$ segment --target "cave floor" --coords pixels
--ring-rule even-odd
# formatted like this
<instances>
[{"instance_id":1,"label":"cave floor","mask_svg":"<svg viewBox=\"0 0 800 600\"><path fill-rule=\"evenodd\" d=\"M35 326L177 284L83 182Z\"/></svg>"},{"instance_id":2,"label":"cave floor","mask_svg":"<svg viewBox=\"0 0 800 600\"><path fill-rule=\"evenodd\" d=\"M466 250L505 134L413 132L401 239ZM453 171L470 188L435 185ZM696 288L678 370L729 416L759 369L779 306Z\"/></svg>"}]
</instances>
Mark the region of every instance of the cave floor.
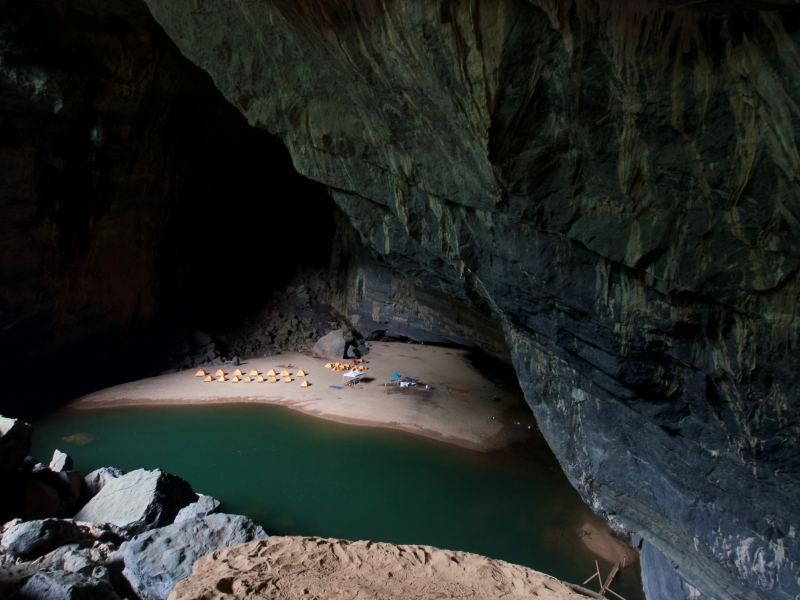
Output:
<instances>
[{"instance_id":1,"label":"cave floor","mask_svg":"<svg viewBox=\"0 0 800 600\"><path fill-rule=\"evenodd\" d=\"M388 342L374 342L366 360L367 371L360 384L342 387L342 374L324 367L330 361L299 353L285 353L268 358L246 360L238 367L246 375L253 368L263 374L273 368L279 373L284 365L291 364L292 383L287 383L279 378L277 383L231 382L234 366L212 367L209 372L221 368L226 372L227 382L204 382L193 369L132 382L98 391L74 401L70 406L79 410L132 405L238 403L253 402L280 404L310 415L349 424L397 429L433 438L479 451L496 451L535 434L536 423L515 382L489 381L467 358L468 350ZM431 384L431 391L385 385L394 373L418 379L421 384ZM294 376L301 369L307 373L306 378ZM307 389L300 386L305 379L311 384Z\"/></svg>"}]
</instances>

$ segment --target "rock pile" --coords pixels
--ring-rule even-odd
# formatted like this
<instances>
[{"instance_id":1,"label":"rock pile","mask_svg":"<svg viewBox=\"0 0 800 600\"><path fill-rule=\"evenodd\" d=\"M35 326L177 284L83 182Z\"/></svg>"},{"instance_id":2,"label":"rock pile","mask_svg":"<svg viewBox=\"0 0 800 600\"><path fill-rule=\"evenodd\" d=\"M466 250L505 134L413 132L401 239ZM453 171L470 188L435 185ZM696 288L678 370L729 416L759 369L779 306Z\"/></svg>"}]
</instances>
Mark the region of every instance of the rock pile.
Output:
<instances>
[{"instance_id":1,"label":"rock pile","mask_svg":"<svg viewBox=\"0 0 800 600\"><path fill-rule=\"evenodd\" d=\"M211 335L198 331L175 343L161 374L192 368L237 364L240 358L273 356L282 352L311 351L317 341L326 333L342 329L345 342L350 345L356 336L331 307L332 291L328 273L321 271L308 271L299 273L288 287L274 294L256 316Z\"/></svg>"},{"instance_id":2,"label":"rock pile","mask_svg":"<svg viewBox=\"0 0 800 600\"><path fill-rule=\"evenodd\" d=\"M217 549L268 537L262 528L246 517L219 513L220 503L213 498L196 494L185 480L159 470L137 470L126 474L112 467L99 469L84 477L73 469L73 459L57 449L48 467L29 456L32 428L27 424L0 416L0 486L4 491L3 520L13 516L0 531L0 598L17 597L27 600L117 600L121 598L166 599L175 583L189 574L194 560Z\"/></svg>"}]
</instances>

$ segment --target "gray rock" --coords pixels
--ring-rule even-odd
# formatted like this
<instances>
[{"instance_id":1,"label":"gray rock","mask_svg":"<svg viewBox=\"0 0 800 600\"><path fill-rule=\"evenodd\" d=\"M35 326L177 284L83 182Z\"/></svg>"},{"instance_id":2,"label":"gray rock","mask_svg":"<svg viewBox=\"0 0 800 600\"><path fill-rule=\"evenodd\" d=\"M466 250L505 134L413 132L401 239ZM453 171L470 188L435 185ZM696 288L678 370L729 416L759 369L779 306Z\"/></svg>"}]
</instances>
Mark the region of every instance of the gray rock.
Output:
<instances>
[{"instance_id":1,"label":"gray rock","mask_svg":"<svg viewBox=\"0 0 800 600\"><path fill-rule=\"evenodd\" d=\"M73 459L67 454L56 449L50 462L49 467L52 472L59 472L72 470L73 466Z\"/></svg>"},{"instance_id":2,"label":"gray rock","mask_svg":"<svg viewBox=\"0 0 800 600\"><path fill-rule=\"evenodd\" d=\"M19 593L20 597L26 600L120 600L107 578L98 573L101 577L96 577L79 572L72 572L61 570L47 570L36 573L22 588Z\"/></svg>"},{"instance_id":3,"label":"gray rock","mask_svg":"<svg viewBox=\"0 0 800 600\"><path fill-rule=\"evenodd\" d=\"M108 483L123 476L124 472L119 469L112 467L103 467L92 472L85 476L83 480L88 490L93 497Z\"/></svg>"},{"instance_id":4,"label":"gray rock","mask_svg":"<svg viewBox=\"0 0 800 600\"><path fill-rule=\"evenodd\" d=\"M175 476L159 470L149 471L140 469L110 481L75 516L76 520L97 523L109 523L135 534L172 523L178 512L186 506L196 501L197 497L187 482Z\"/></svg>"},{"instance_id":5,"label":"gray rock","mask_svg":"<svg viewBox=\"0 0 800 600\"><path fill-rule=\"evenodd\" d=\"M57 547L81 541L85 535L73 520L45 519L19 523L6 530L2 537L2 545L10 554L26 557L39 554L44 554Z\"/></svg>"},{"instance_id":6,"label":"gray rock","mask_svg":"<svg viewBox=\"0 0 800 600\"><path fill-rule=\"evenodd\" d=\"M17 419L12 419L0 416L0 473L7 473L15 471L22 465L30 449L32 433L33 431L31 425Z\"/></svg>"},{"instance_id":7,"label":"gray rock","mask_svg":"<svg viewBox=\"0 0 800 600\"><path fill-rule=\"evenodd\" d=\"M315 344L312 352L314 357L334 359L339 360L343 358L345 350L345 342L343 334L341 330L333 330L318 340Z\"/></svg>"},{"instance_id":8,"label":"gray rock","mask_svg":"<svg viewBox=\"0 0 800 600\"><path fill-rule=\"evenodd\" d=\"M673 563L653 545L644 540L640 554L642 581L647 600L688 600L691 596L687 585L678 574Z\"/></svg>"},{"instance_id":9,"label":"gray rock","mask_svg":"<svg viewBox=\"0 0 800 600\"><path fill-rule=\"evenodd\" d=\"M182 509L175 518L175 523L191 519L203 518L219 510L220 504L217 500L209 496L201 496L198 501L193 503Z\"/></svg>"},{"instance_id":10,"label":"gray rock","mask_svg":"<svg viewBox=\"0 0 800 600\"><path fill-rule=\"evenodd\" d=\"M0 568L0 589L4 585L10 585L17 588L29 578L40 571L54 569L58 570L63 568L64 558L67 553L76 551L80 549L80 545L76 543L62 546L35 560L10 565L4 568Z\"/></svg>"},{"instance_id":11,"label":"gray rock","mask_svg":"<svg viewBox=\"0 0 800 600\"><path fill-rule=\"evenodd\" d=\"M218 549L268 537L262 528L246 517L226 514L214 514L204 518L184 521L137 536L127 546L125 552L125 569L123 573L134 591L144 600L166 600L171 590L178 581L190 575L192 566L197 559Z\"/></svg>"}]
</instances>

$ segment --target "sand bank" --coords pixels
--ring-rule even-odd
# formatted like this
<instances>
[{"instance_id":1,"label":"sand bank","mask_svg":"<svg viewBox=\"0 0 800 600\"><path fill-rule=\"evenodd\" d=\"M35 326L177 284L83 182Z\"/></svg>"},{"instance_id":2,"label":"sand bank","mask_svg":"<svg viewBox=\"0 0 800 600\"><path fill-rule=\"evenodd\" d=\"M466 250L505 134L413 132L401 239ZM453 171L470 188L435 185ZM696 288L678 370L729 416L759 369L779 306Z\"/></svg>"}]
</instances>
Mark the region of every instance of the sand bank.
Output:
<instances>
[{"instance_id":1,"label":"sand bank","mask_svg":"<svg viewBox=\"0 0 800 600\"><path fill-rule=\"evenodd\" d=\"M219 550L200 559L194 565L192 575L178 583L169 596L169 600L199 600L229 594L248 599L341 598L368 598L376 600L397 600L415 598L483 598L565 600L582 598L559 580L528 568L463 552L440 550L433 547L298 537L272 537L264 540Z\"/></svg>"},{"instance_id":2,"label":"sand bank","mask_svg":"<svg viewBox=\"0 0 800 600\"><path fill-rule=\"evenodd\" d=\"M348 424L394 428L482 451L496 451L530 435L536 423L517 388L494 383L475 368L466 357L468 351L410 344L375 342L366 360L368 369L361 384L334 390L331 385L342 385L342 374L323 367L330 360L316 359L306 354L288 353L265 359L247 359L239 367L246 375L252 368L264 373L272 369L280 372L282 365L291 364L292 383L205 382L194 376L195 369L146 379L104 389L76 400L70 406L79 410L133 405L196 404L239 402L257 402L283 405L306 414ZM430 392L382 386L395 373L416 378L433 386ZM236 367L223 366L229 380ZM301 369L307 373L307 378L294 376ZM303 380L309 380L311 387L299 387Z\"/></svg>"}]
</instances>

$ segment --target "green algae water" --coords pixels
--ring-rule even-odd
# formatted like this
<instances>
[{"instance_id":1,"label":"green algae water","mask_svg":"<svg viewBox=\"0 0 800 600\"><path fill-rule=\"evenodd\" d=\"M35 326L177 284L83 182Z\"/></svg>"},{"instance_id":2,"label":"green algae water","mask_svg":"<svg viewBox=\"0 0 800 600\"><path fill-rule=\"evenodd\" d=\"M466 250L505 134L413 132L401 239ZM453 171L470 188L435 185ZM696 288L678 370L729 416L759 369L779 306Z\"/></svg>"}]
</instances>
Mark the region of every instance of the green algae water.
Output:
<instances>
[{"instance_id":1,"label":"green algae water","mask_svg":"<svg viewBox=\"0 0 800 600\"><path fill-rule=\"evenodd\" d=\"M172 406L85 410L65 409L35 424L33 455L46 462L56 447L69 453L83 474L106 465L128 470L160 468L188 480L196 491L217 498L226 512L248 515L274 535L305 535L428 545L470 552L523 565L580 585L595 571L595 557L585 549L575 533L584 522L601 523L579 499L541 437L497 453L479 453L419 436L386 429L349 426L309 417L279 406L241 404L207 406ZM625 569L613 589L628 600L643 600L638 566ZM613 565L599 560L604 577Z\"/></svg>"}]
</instances>

